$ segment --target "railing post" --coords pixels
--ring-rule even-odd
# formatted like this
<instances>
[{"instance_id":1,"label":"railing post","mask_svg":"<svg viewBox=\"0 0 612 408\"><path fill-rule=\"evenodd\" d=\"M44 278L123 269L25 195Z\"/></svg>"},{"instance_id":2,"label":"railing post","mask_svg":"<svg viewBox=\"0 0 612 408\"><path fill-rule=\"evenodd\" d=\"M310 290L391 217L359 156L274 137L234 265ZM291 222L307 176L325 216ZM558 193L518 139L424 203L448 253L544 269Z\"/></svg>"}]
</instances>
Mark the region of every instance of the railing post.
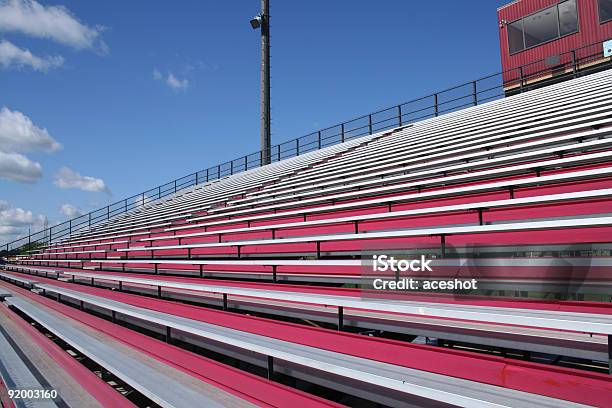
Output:
<instances>
[{"instance_id":1,"label":"railing post","mask_svg":"<svg viewBox=\"0 0 612 408\"><path fill-rule=\"evenodd\" d=\"M300 138L296 139L296 156L299 156L300 154L300 146L299 139Z\"/></svg>"},{"instance_id":2,"label":"railing post","mask_svg":"<svg viewBox=\"0 0 612 408\"><path fill-rule=\"evenodd\" d=\"M321 149L321 142L322 144L321 137L321 131L318 131L318 149Z\"/></svg>"},{"instance_id":3,"label":"railing post","mask_svg":"<svg viewBox=\"0 0 612 408\"><path fill-rule=\"evenodd\" d=\"M220 179L221 177L221 167L220 163L217 167L217 175L218 175L217 179Z\"/></svg>"},{"instance_id":4,"label":"railing post","mask_svg":"<svg viewBox=\"0 0 612 408\"><path fill-rule=\"evenodd\" d=\"M233 175L234 170L233 161L232 159L230 162L230 175Z\"/></svg>"},{"instance_id":5,"label":"railing post","mask_svg":"<svg viewBox=\"0 0 612 408\"><path fill-rule=\"evenodd\" d=\"M577 66L576 51L574 50L572 50L572 67L573 77L576 78L577 74Z\"/></svg>"},{"instance_id":6,"label":"railing post","mask_svg":"<svg viewBox=\"0 0 612 408\"><path fill-rule=\"evenodd\" d=\"M372 116L371 114L368 115L369 123L369 134L372 135L373 133Z\"/></svg>"},{"instance_id":7,"label":"railing post","mask_svg":"<svg viewBox=\"0 0 612 408\"><path fill-rule=\"evenodd\" d=\"M403 125L402 110L401 105L399 105L397 106L398 114L398 125L401 127Z\"/></svg>"},{"instance_id":8,"label":"railing post","mask_svg":"<svg viewBox=\"0 0 612 408\"><path fill-rule=\"evenodd\" d=\"M341 143L343 143L345 138L345 125L343 122L341 125Z\"/></svg>"},{"instance_id":9,"label":"railing post","mask_svg":"<svg viewBox=\"0 0 612 408\"><path fill-rule=\"evenodd\" d=\"M72 233L72 220L69 220L69 234L71 237Z\"/></svg>"},{"instance_id":10,"label":"railing post","mask_svg":"<svg viewBox=\"0 0 612 408\"><path fill-rule=\"evenodd\" d=\"M144 207L145 203L145 194L143 191L142 196L142 204Z\"/></svg>"},{"instance_id":11,"label":"railing post","mask_svg":"<svg viewBox=\"0 0 612 408\"><path fill-rule=\"evenodd\" d=\"M477 82L473 80L472 85L473 105L476 106L477 106L478 102L477 89Z\"/></svg>"},{"instance_id":12,"label":"railing post","mask_svg":"<svg viewBox=\"0 0 612 408\"><path fill-rule=\"evenodd\" d=\"M91 225L91 211L88 215L88 226L90 229Z\"/></svg>"},{"instance_id":13,"label":"railing post","mask_svg":"<svg viewBox=\"0 0 612 408\"><path fill-rule=\"evenodd\" d=\"M49 227L49 238L48 242L50 245L52 238L52 228L54 227Z\"/></svg>"},{"instance_id":14,"label":"railing post","mask_svg":"<svg viewBox=\"0 0 612 408\"><path fill-rule=\"evenodd\" d=\"M158 199L162 198L161 197L161 186L158 186Z\"/></svg>"},{"instance_id":15,"label":"railing post","mask_svg":"<svg viewBox=\"0 0 612 408\"><path fill-rule=\"evenodd\" d=\"M277 147L277 161L280 161L281 159L281 151L280 144L278 144Z\"/></svg>"},{"instance_id":16,"label":"railing post","mask_svg":"<svg viewBox=\"0 0 612 408\"><path fill-rule=\"evenodd\" d=\"M174 191L176 194L177 190L177 180L174 180Z\"/></svg>"},{"instance_id":17,"label":"railing post","mask_svg":"<svg viewBox=\"0 0 612 408\"><path fill-rule=\"evenodd\" d=\"M439 113L438 106L438 94L436 93L433 95L434 99L434 115L437 117Z\"/></svg>"},{"instance_id":18,"label":"railing post","mask_svg":"<svg viewBox=\"0 0 612 408\"><path fill-rule=\"evenodd\" d=\"M107 220L110 219L110 206L107 206Z\"/></svg>"},{"instance_id":19,"label":"railing post","mask_svg":"<svg viewBox=\"0 0 612 408\"><path fill-rule=\"evenodd\" d=\"M195 185L198 185L199 184L198 180L199 182L199 172L196 172L195 175Z\"/></svg>"},{"instance_id":20,"label":"railing post","mask_svg":"<svg viewBox=\"0 0 612 408\"><path fill-rule=\"evenodd\" d=\"M128 210L128 204L127 197L124 201L124 212L127 212Z\"/></svg>"},{"instance_id":21,"label":"railing post","mask_svg":"<svg viewBox=\"0 0 612 408\"><path fill-rule=\"evenodd\" d=\"M206 182L210 181L209 180L209 170L207 167L206 172Z\"/></svg>"},{"instance_id":22,"label":"railing post","mask_svg":"<svg viewBox=\"0 0 612 408\"><path fill-rule=\"evenodd\" d=\"M519 67L520 81L520 91L522 94L523 90L523 85L524 79L523 66Z\"/></svg>"},{"instance_id":23,"label":"railing post","mask_svg":"<svg viewBox=\"0 0 612 408\"><path fill-rule=\"evenodd\" d=\"M245 171L248 170L248 155L245 155L244 158L244 169Z\"/></svg>"}]
</instances>

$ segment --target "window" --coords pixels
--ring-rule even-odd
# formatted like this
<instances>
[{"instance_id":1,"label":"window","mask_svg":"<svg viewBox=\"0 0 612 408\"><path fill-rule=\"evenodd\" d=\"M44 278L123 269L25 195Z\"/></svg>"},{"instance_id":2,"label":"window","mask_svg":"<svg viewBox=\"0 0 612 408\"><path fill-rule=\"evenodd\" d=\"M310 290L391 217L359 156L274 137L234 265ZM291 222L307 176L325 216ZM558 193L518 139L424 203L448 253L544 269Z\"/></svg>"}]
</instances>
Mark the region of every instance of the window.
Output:
<instances>
[{"instance_id":1,"label":"window","mask_svg":"<svg viewBox=\"0 0 612 408\"><path fill-rule=\"evenodd\" d=\"M534 14L523 19L524 34L525 42L525 48L530 48L542 43L547 42L558 37L559 36L558 17L558 11L557 7L552 7Z\"/></svg>"},{"instance_id":2,"label":"window","mask_svg":"<svg viewBox=\"0 0 612 408\"><path fill-rule=\"evenodd\" d=\"M606 22L612 20L612 0L599 0L599 17L600 23Z\"/></svg>"},{"instance_id":3,"label":"window","mask_svg":"<svg viewBox=\"0 0 612 408\"><path fill-rule=\"evenodd\" d=\"M578 18L576 4L575 0L571 1L568 1L558 4L559 22L560 36L562 36L573 33L578 31Z\"/></svg>"},{"instance_id":4,"label":"window","mask_svg":"<svg viewBox=\"0 0 612 408\"><path fill-rule=\"evenodd\" d=\"M542 10L507 25L509 47L510 55L538 45L578 31L578 17L577 13L576 0L567 0L554 6ZM604 2L612 4L612 0L600 0L600 2Z\"/></svg>"},{"instance_id":5,"label":"window","mask_svg":"<svg viewBox=\"0 0 612 408\"><path fill-rule=\"evenodd\" d=\"M510 24L507 26L508 32L508 36L510 52L512 54L516 53L524 49L523 28L523 20L520 20Z\"/></svg>"}]
</instances>

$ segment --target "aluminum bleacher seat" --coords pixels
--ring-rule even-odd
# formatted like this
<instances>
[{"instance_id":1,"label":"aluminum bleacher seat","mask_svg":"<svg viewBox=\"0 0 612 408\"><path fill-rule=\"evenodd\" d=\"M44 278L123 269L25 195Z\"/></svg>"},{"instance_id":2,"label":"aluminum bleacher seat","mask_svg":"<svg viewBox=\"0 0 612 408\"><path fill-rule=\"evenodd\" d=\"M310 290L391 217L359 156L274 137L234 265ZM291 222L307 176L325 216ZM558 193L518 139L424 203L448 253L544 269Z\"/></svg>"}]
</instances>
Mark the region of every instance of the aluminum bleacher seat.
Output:
<instances>
[{"instance_id":1,"label":"aluminum bleacher seat","mask_svg":"<svg viewBox=\"0 0 612 408\"><path fill-rule=\"evenodd\" d=\"M460 303L457 299L438 297L437 302L443 304L431 303L432 299L412 298L410 302L381 302L377 299L363 298L359 290L344 288L296 288L289 285L276 285L207 280L203 282L199 279L180 277L144 277L139 274L122 274L79 272L71 269L49 270L45 268L16 267L9 269L39 276L49 276L73 282L160 297L213 305L227 309L244 310L336 324L339 328L352 327L364 329L384 329L399 333L425 335L458 341L478 342L478 336L486 332L487 344L503 347L515 346L528 351L551 353L554 349L554 354L602 361L607 358L607 339L605 335L570 334L567 330L557 330L562 327L574 330L586 322L585 315L594 313L593 321L604 321L609 318L604 307L593 308L599 304L583 302L583 309L570 302L557 303L481 301L470 306L468 301ZM415 318L415 313L398 314L408 308L418 308L431 316L463 316L464 306L474 311L483 310L479 323L475 318L469 323L457 322L449 328L448 320ZM546 326L545 331L527 327L535 315L527 309L538 307L543 311L541 317L549 316L554 318L545 324L541 321L540 328ZM493 323L505 318L513 324L523 319L525 327ZM565 323L557 313L570 312Z\"/></svg>"},{"instance_id":2,"label":"aluminum bleacher seat","mask_svg":"<svg viewBox=\"0 0 612 408\"><path fill-rule=\"evenodd\" d=\"M111 407L123 408L134 407L131 402L118 393L108 393L103 389L109 386L96 375L85 367L4 305L0 303L0 401L3 407L79 407L88 408ZM15 290L6 290L3 286L0 291L10 294L3 299L8 299L15 296ZM9 390L15 392L24 392L17 398L8 394Z\"/></svg>"},{"instance_id":3,"label":"aluminum bleacher seat","mask_svg":"<svg viewBox=\"0 0 612 408\"><path fill-rule=\"evenodd\" d=\"M300 379L341 390L391 406L423 405L430 401L467 406L505 406L509 407L556 406L577 406L576 404L599 404L606 399L611 387L608 375L579 375L571 370L557 369L553 372L536 364L514 363L519 370L515 371L512 363L494 358L483 358L465 353L441 350L388 340L384 341L362 336L319 329L212 311L202 314L195 307L119 293L110 294L105 290L86 288L72 290L67 283L41 284L37 287L51 296L60 296L63 301L79 305L82 309L93 308L134 325L140 325L164 333L170 341L177 340L207 347L215 351L269 369L269 375L291 375ZM26 300L11 300L12 306L49 329L58 331L57 322L37 309L32 310ZM560 392L554 382L562 382L569 385ZM67 339L73 333L65 328L63 334ZM550 395L564 396L562 400ZM101 347L89 352L96 353Z\"/></svg>"},{"instance_id":4,"label":"aluminum bleacher seat","mask_svg":"<svg viewBox=\"0 0 612 408\"><path fill-rule=\"evenodd\" d=\"M612 366L612 92L612 71L608 70L371 135L175 192L171 197L144 203L136 209L18 258L0 274L4 286L22 284L6 302L18 313L28 317L71 344L94 333L72 332L65 326L74 312L80 321L109 334L116 328L139 337L161 356L157 338L166 338L163 350L181 359L188 350L236 362L240 370L270 376L269 387L280 382L316 395L311 403L359 405L365 402L391 406L606 406L612 393L612 377L606 373ZM388 276L367 272L373 254L426 255L434 271L410 275L418 280L477 278L479 290L460 292L377 292L370 287L374 278ZM91 359L98 358L94 347L80 351ZM413 344L426 336L434 346ZM302 392L286 398L308 398ZM151 402L164 396L149 395Z\"/></svg>"},{"instance_id":5,"label":"aluminum bleacher seat","mask_svg":"<svg viewBox=\"0 0 612 408\"><path fill-rule=\"evenodd\" d=\"M557 123L559 118L558 117L553 119L555 120L551 121L554 122L548 127L552 126L554 129L554 127L558 127ZM365 150L370 152L374 149L369 149ZM582 113L582 116L584 116L583 112L580 111L577 113ZM474 136L471 136L472 139L474 139ZM585 108L583 107L583 111L587 108ZM335 162L333 159L331 162ZM598 106L596 103L595 106ZM478 140L478 138L475 139ZM531 128L530 130L532 130ZM498 137L499 139L499 136ZM448 150L448 147L447 148Z\"/></svg>"},{"instance_id":6,"label":"aluminum bleacher seat","mask_svg":"<svg viewBox=\"0 0 612 408\"><path fill-rule=\"evenodd\" d=\"M131 402L110 391L109 385L102 382L98 385L98 393L112 397L109 401L101 400L101 406L111 407L130 406L146 406L144 400L162 407L229 407L286 406L290 404L309 407L338 406L332 403L269 381L243 373L127 329L119 328L112 323L72 310L68 307L19 289L14 289L14 294L5 301L7 307L25 316L39 327L67 344L81 356L97 364L115 378L110 383L120 380L133 389L132 394L140 393L139 397L131 396ZM12 313L4 307L5 314ZM120 401L115 406L113 399ZM75 408L82 405L68 405Z\"/></svg>"},{"instance_id":7,"label":"aluminum bleacher seat","mask_svg":"<svg viewBox=\"0 0 612 408\"><path fill-rule=\"evenodd\" d=\"M361 145L365 144L381 135L370 135L349 141L343 144L332 146L289 159L277 162L262 169L252 169L242 173L200 186L197 186L189 191L181 191L161 202L155 202L142 208L116 218L111 221L96 226L87 232L87 236L95 235L96 231L103 230L107 232L119 230L123 228L139 229L161 227L167 225L172 219L188 217L190 212L207 209L209 203L228 198L250 189L257 188L272 179L295 172ZM77 239L81 235L74 235ZM155 222L160 220L164 222Z\"/></svg>"}]
</instances>

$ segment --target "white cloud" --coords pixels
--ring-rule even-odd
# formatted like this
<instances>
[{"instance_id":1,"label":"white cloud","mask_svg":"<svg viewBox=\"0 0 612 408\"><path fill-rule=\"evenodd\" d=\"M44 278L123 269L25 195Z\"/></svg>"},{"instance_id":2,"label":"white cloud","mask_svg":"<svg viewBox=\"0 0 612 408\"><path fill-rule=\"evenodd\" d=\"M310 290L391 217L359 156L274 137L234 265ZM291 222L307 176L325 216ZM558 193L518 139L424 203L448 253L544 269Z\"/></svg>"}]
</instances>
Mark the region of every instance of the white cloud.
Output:
<instances>
[{"instance_id":1,"label":"white cloud","mask_svg":"<svg viewBox=\"0 0 612 408\"><path fill-rule=\"evenodd\" d=\"M0 0L0 31L19 32L33 37L50 39L77 49L96 49L102 52L106 52L107 48L100 37L104 28L100 26L88 26L80 22L65 6L45 6L33 0Z\"/></svg>"},{"instance_id":2,"label":"white cloud","mask_svg":"<svg viewBox=\"0 0 612 408\"><path fill-rule=\"evenodd\" d=\"M0 239L3 241L10 241L27 235L29 227L33 233L42 229L48 224L47 218L40 214L36 215L31 211L16 207L12 207L7 201L0 200Z\"/></svg>"},{"instance_id":3,"label":"white cloud","mask_svg":"<svg viewBox=\"0 0 612 408\"><path fill-rule=\"evenodd\" d=\"M189 81L186 79L180 79L175 76L171 71L165 78L159 70L155 69L153 71L153 79L158 80L165 82L171 89L176 90L182 90L187 89L189 85Z\"/></svg>"},{"instance_id":4,"label":"white cloud","mask_svg":"<svg viewBox=\"0 0 612 408\"><path fill-rule=\"evenodd\" d=\"M36 219L34 215L31 211L18 208L9 207L9 208L0 211L0 225L5 226L10 226L15 227L26 226L31 225L35 223Z\"/></svg>"},{"instance_id":5,"label":"white cloud","mask_svg":"<svg viewBox=\"0 0 612 408\"><path fill-rule=\"evenodd\" d=\"M5 153L0 150L0 178L8 179L12 181L32 183L35 182L42 177L42 168L40 163L32 161L26 157L18 153Z\"/></svg>"},{"instance_id":6,"label":"white cloud","mask_svg":"<svg viewBox=\"0 0 612 408\"><path fill-rule=\"evenodd\" d=\"M9 152L20 152L39 151L54 152L60 149L61 145L52 137L46 129L36 126L29 117L18 111L10 111L7 107L3 107L0 111L0 151Z\"/></svg>"},{"instance_id":7,"label":"white cloud","mask_svg":"<svg viewBox=\"0 0 612 408\"><path fill-rule=\"evenodd\" d=\"M166 81L167 85L176 90L181 89L185 89L189 86L189 81L186 79L182 79L182 80L177 78L171 73L169 73L167 79L166 77Z\"/></svg>"},{"instance_id":8,"label":"white cloud","mask_svg":"<svg viewBox=\"0 0 612 408\"><path fill-rule=\"evenodd\" d=\"M105 191L111 193L102 179L96 178L89 176L84 176L66 167L62 167L56 174L54 184L63 189L78 189L91 192L100 192Z\"/></svg>"},{"instance_id":9,"label":"white cloud","mask_svg":"<svg viewBox=\"0 0 612 408\"><path fill-rule=\"evenodd\" d=\"M0 65L6 69L13 68L20 68L28 66L37 71L45 72L52 68L58 67L64 64L64 58L60 56L55 56L39 57L33 54L28 49L22 49L3 39L0 43Z\"/></svg>"},{"instance_id":10,"label":"white cloud","mask_svg":"<svg viewBox=\"0 0 612 408\"><path fill-rule=\"evenodd\" d=\"M61 205L60 209L60 213L64 215L65 217L70 218L74 218L79 216L83 214L78 208L70 204L66 203Z\"/></svg>"},{"instance_id":11,"label":"white cloud","mask_svg":"<svg viewBox=\"0 0 612 408\"><path fill-rule=\"evenodd\" d=\"M0 109L0 178L21 182L34 182L42 177L42 168L40 164L19 153L36 151L54 152L61 149L61 145L52 137L46 129L36 126L29 117L18 111L12 111L4 107Z\"/></svg>"},{"instance_id":12,"label":"white cloud","mask_svg":"<svg viewBox=\"0 0 612 408\"><path fill-rule=\"evenodd\" d=\"M15 238L15 237L23 232L22 228L11 226L6 226L0 225L0 237L7 240Z\"/></svg>"}]
</instances>

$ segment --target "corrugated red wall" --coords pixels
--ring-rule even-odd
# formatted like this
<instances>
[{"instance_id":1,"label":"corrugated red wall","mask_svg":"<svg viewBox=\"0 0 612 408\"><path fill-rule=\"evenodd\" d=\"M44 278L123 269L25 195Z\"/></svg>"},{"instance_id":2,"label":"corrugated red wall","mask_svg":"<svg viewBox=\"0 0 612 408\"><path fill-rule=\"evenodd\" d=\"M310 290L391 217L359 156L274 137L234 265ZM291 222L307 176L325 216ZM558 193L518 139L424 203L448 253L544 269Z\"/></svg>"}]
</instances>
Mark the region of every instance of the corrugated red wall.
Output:
<instances>
[{"instance_id":1,"label":"corrugated red wall","mask_svg":"<svg viewBox=\"0 0 612 408\"><path fill-rule=\"evenodd\" d=\"M500 43L502 66L504 71L531 63L555 55L573 50L594 43L612 39L612 20L600 25L598 10L598 0L577 0L579 27L578 32L544 44L510 55L506 27L500 28ZM505 20L509 23L545 8L561 2L557 0L519 0L498 9L498 23Z\"/></svg>"}]
</instances>

